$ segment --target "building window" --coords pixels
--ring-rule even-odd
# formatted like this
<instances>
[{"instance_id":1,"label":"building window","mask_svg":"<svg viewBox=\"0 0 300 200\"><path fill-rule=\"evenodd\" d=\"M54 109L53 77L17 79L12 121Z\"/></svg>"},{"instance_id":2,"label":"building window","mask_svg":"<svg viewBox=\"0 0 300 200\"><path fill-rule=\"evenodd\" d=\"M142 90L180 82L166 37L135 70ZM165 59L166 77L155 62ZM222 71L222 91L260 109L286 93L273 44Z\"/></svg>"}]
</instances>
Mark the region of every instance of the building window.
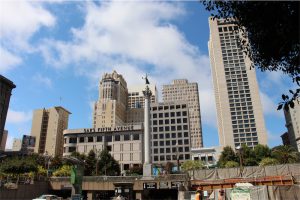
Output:
<instances>
[{"instance_id":1,"label":"building window","mask_svg":"<svg viewBox=\"0 0 300 200\"><path fill-rule=\"evenodd\" d=\"M115 135L114 137L114 141L120 141L120 135Z\"/></svg>"},{"instance_id":2,"label":"building window","mask_svg":"<svg viewBox=\"0 0 300 200\"><path fill-rule=\"evenodd\" d=\"M108 142L112 142L112 136L111 135L107 135L106 137L105 135L105 141Z\"/></svg>"},{"instance_id":3,"label":"building window","mask_svg":"<svg viewBox=\"0 0 300 200\"><path fill-rule=\"evenodd\" d=\"M158 142L156 141L154 141L153 144L153 146L158 146Z\"/></svg>"},{"instance_id":4,"label":"building window","mask_svg":"<svg viewBox=\"0 0 300 200\"><path fill-rule=\"evenodd\" d=\"M69 147L69 152L68 150L69 153L76 152L76 147Z\"/></svg>"},{"instance_id":5,"label":"building window","mask_svg":"<svg viewBox=\"0 0 300 200\"><path fill-rule=\"evenodd\" d=\"M69 138L69 143L77 143L77 138Z\"/></svg>"},{"instance_id":6,"label":"building window","mask_svg":"<svg viewBox=\"0 0 300 200\"><path fill-rule=\"evenodd\" d=\"M160 153L164 153L164 148L160 148Z\"/></svg>"},{"instance_id":7,"label":"building window","mask_svg":"<svg viewBox=\"0 0 300 200\"><path fill-rule=\"evenodd\" d=\"M97 136L97 142L102 142L102 136Z\"/></svg>"},{"instance_id":8,"label":"building window","mask_svg":"<svg viewBox=\"0 0 300 200\"><path fill-rule=\"evenodd\" d=\"M80 137L79 140L80 143L84 143L84 137Z\"/></svg>"},{"instance_id":9,"label":"building window","mask_svg":"<svg viewBox=\"0 0 300 200\"><path fill-rule=\"evenodd\" d=\"M154 156L154 161L158 161L158 156Z\"/></svg>"},{"instance_id":10,"label":"building window","mask_svg":"<svg viewBox=\"0 0 300 200\"><path fill-rule=\"evenodd\" d=\"M154 148L154 154L158 154L158 149L156 148Z\"/></svg>"},{"instance_id":11,"label":"building window","mask_svg":"<svg viewBox=\"0 0 300 200\"><path fill-rule=\"evenodd\" d=\"M134 134L133 136L133 140L139 140L139 134Z\"/></svg>"},{"instance_id":12,"label":"building window","mask_svg":"<svg viewBox=\"0 0 300 200\"><path fill-rule=\"evenodd\" d=\"M130 140L130 136L131 135L127 134L122 137L124 137L124 141L129 141Z\"/></svg>"},{"instance_id":13,"label":"building window","mask_svg":"<svg viewBox=\"0 0 300 200\"><path fill-rule=\"evenodd\" d=\"M93 137L88 137L88 142L93 142Z\"/></svg>"}]
</instances>

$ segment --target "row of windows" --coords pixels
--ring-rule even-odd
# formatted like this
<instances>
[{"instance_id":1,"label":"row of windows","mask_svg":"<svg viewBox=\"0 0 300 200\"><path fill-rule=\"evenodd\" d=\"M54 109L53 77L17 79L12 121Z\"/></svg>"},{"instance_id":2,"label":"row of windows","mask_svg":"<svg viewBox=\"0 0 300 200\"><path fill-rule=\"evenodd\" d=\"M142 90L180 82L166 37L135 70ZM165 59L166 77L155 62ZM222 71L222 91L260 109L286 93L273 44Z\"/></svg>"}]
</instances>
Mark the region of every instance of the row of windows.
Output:
<instances>
[{"instance_id":1,"label":"row of windows","mask_svg":"<svg viewBox=\"0 0 300 200\"><path fill-rule=\"evenodd\" d=\"M231 31L232 32L234 30L238 30L238 27L236 26L229 26L227 27L220 27L218 28L219 32L224 32Z\"/></svg>"},{"instance_id":2,"label":"row of windows","mask_svg":"<svg viewBox=\"0 0 300 200\"><path fill-rule=\"evenodd\" d=\"M234 128L233 133L242 133L246 132L246 137L247 136L251 136L248 134L252 134L252 136L257 136L256 129L257 128L250 128L252 129L248 128L244 129L243 128L241 129L235 129ZM251 132L253 133L247 133L248 132L252 131Z\"/></svg>"},{"instance_id":3,"label":"row of windows","mask_svg":"<svg viewBox=\"0 0 300 200\"><path fill-rule=\"evenodd\" d=\"M258 145L258 142L246 142L248 143L243 142L245 143L235 143L235 147L242 146L243 145L247 145L249 147Z\"/></svg>"},{"instance_id":4,"label":"row of windows","mask_svg":"<svg viewBox=\"0 0 300 200\"><path fill-rule=\"evenodd\" d=\"M177 133L173 133L169 134L171 133L159 134L153 134L153 139L158 139L171 138L176 138L189 137L189 136L188 132L184 132L183 135L180 131L179 133L175 134ZM159 138L158 137L159 135Z\"/></svg>"},{"instance_id":5,"label":"row of windows","mask_svg":"<svg viewBox=\"0 0 300 200\"><path fill-rule=\"evenodd\" d=\"M159 156L154 156L153 159L155 161L166 161L175 160L173 161L177 160L177 155L161 155ZM190 154L180 154L178 160L184 160L182 159L189 160L190 158Z\"/></svg>"},{"instance_id":6,"label":"row of windows","mask_svg":"<svg viewBox=\"0 0 300 200\"><path fill-rule=\"evenodd\" d=\"M157 125L157 124L161 125L165 124L169 124L172 123L170 124L181 123L187 123L187 118L182 118L184 119L178 118L175 120L176 119L172 119L168 120L170 119L160 120L153 120L152 123L153 125Z\"/></svg>"},{"instance_id":7,"label":"row of windows","mask_svg":"<svg viewBox=\"0 0 300 200\"><path fill-rule=\"evenodd\" d=\"M154 119L158 117L160 118L167 117L173 117L177 116L175 117L183 116L187 116L187 111L183 111L181 112L172 112L168 113L170 112L162 113L158 113L158 114L156 113L152 114L152 118L154 118Z\"/></svg>"},{"instance_id":8,"label":"row of windows","mask_svg":"<svg viewBox=\"0 0 300 200\"><path fill-rule=\"evenodd\" d=\"M171 140L161 141L154 141L152 142L154 147L159 146L170 146L171 144L174 145L188 145L189 143L189 139L183 139L185 140L177 139L179 140L175 140L169 141Z\"/></svg>"},{"instance_id":9,"label":"row of windows","mask_svg":"<svg viewBox=\"0 0 300 200\"><path fill-rule=\"evenodd\" d=\"M112 142L112 140L117 141L123 141L138 140L140 139L140 135L138 134L128 135L130 134L126 134L124 135L116 135L112 136L112 135L103 136L99 136L93 137L94 136L86 137L79 137L77 140L77 137L70 137L69 139L69 143L77 143L94 142L103 142L104 140L105 139L106 142ZM66 137L65 139L65 144L66 142ZM102 137L106 137L104 138Z\"/></svg>"},{"instance_id":10,"label":"row of windows","mask_svg":"<svg viewBox=\"0 0 300 200\"><path fill-rule=\"evenodd\" d=\"M185 152L189 152L190 148L189 150L189 147L174 147L172 148L154 148L153 151L154 154L163 153L170 153Z\"/></svg>"},{"instance_id":11,"label":"row of windows","mask_svg":"<svg viewBox=\"0 0 300 200\"><path fill-rule=\"evenodd\" d=\"M154 127L152 128L153 132L157 132L170 131L177 131L175 130L179 131L184 130L188 130L188 125L182 125L184 126L179 125L177 126L168 126Z\"/></svg>"},{"instance_id":12,"label":"row of windows","mask_svg":"<svg viewBox=\"0 0 300 200\"><path fill-rule=\"evenodd\" d=\"M158 110L172 110L176 108L177 109L181 109L182 107L182 109L186 108L186 104L181 104L183 105L175 105L177 106L173 105L167 106L169 105L161 106L157 106L159 107L154 106L149 109L155 111Z\"/></svg>"}]
</instances>

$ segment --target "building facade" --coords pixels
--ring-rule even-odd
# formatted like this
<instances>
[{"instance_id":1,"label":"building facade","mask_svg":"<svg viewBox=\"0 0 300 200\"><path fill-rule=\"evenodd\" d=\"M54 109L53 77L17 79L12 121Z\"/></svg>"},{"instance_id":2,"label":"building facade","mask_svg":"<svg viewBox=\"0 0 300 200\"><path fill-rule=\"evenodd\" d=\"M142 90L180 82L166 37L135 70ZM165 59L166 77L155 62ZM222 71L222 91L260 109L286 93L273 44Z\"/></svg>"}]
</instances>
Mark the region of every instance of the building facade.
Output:
<instances>
[{"instance_id":1,"label":"building facade","mask_svg":"<svg viewBox=\"0 0 300 200\"><path fill-rule=\"evenodd\" d=\"M14 89L16 87L13 82L1 75L0 76L0 145L1 143L4 131L7 114L10 100L12 89Z\"/></svg>"},{"instance_id":2,"label":"building facade","mask_svg":"<svg viewBox=\"0 0 300 200\"><path fill-rule=\"evenodd\" d=\"M87 155L90 151L90 150L94 150L96 153L100 153L105 147L114 158L114 159L118 161L120 165L121 171L126 170L133 166L142 165L143 161L143 129L142 125L126 125L128 126L107 127L88 129L82 129L64 130L64 156L71 155L72 152L76 152L83 153Z\"/></svg>"},{"instance_id":3,"label":"building facade","mask_svg":"<svg viewBox=\"0 0 300 200\"><path fill-rule=\"evenodd\" d=\"M296 101L294 108L292 109L291 107L288 111L284 111L285 118L286 122L286 126L288 130L288 132L287 132L290 145L294 147L296 150L300 152L300 103L297 103Z\"/></svg>"},{"instance_id":4,"label":"building facade","mask_svg":"<svg viewBox=\"0 0 300 200\"><path fill-rule=\"evenodd\" d=\"M137 108L144 108L144 97L143 92L145 89L145 85L139 85L141 86L129 87L128 90L128 109ZM148 86L152 93L150 100L151 103L157 103L158 101L158 92L156 87L157 86L149 84Z\"/></svg>"},{"instance_id":5,"label":"building facade","mask_svg":"<svg viewBox=\"0 0 300 200\"><path fill-rule=\"evenodd\" d=\"M189 113L189 109L187 103L183 102L179 102L175 103L167 102L169 103L161 103L151 104L150 116L151 124L151 154L153 164L165 164L168 162L174 162L172 163L182 162L186 160L190 160L191 139L190 132Z\"/></svg>"},{"instance_id":6,"label":"building facade","mask_svg":"<svg viewBox=\"0 0 300 200\"><path fill-rule=\"evenodd\" d=\"M68 121L70 112L62 107L54 107L47 109L40 109L34 110L32 122L31 135L35 137L35 144L34 151L35 153L44 154L46 153L51 156L63 156L63 131L68 128Z\"/></svg>"},{"instance_id":7,"label":"building facade","mask_svg":"<svg viewBox=\"0 0 300 200\"><path fill-rule=\"evenodd\" d=\"M20 139L14 138L13 140L12 151L20 151L22 147L22 140Z\"/></svg>"},{"instance_id":8,"label":"building facade","mask_svg":"<svg viewBox=\"0 0 300 200\"><path fill-rule=\"evenodd\" d=\"M197 83L190 83L185 79L180 79L176 80L173 80L172 84L167 85L163 85L162 93L163 101L164 102L172 102L183 101L187 102L187 104L189 112L190 127L191 137L192 145L191 143L192 148L199 148L203 146L202 131L201 121L200 108L199 96L198 85Z\"/></svg>"},{"instance_id":9,"label":"building facade","mask_svg":"<svg viewBox=\"0 0 300 200\"><path fill-rule=\"evenodd\" d=\"M256 78L255 68L251 68L251 62L249 58L243 54L239 41L241 33L237 32L237 27L232 22L228 21L209 18L210 33L210 37L208 45L211 64L214 89L216 102L217 118L219 137L219 142L221 146L226 146L228 145L235 148L243 144L245 144L250 147L254 147L258 144L267 144L267 137L264 120L262 107L259 94L259 90Z\"/></svg>"},{"instance_id":10,"label":"building facade","mask_svg":"<svg viewBox=\"0 0 300 200\"><path fill-rule=\"evenodd\" d=\"M218 161L221 154L221 148L219 147L210 147L206 148L202 148L192 149L191 148L192 160L199 160L203 162L203 163L207 168L216 166Z\"/></svg>"},{"instance_id":11,"label":"building facade","mask_svg":"<svg viewBox=\"0 0 300 200\"><path fill-rule=\"evenodd\" d=\"M128 93L127 84L122 75L118 74L115 70L111 74L105 73L102 78L99 85L99 96L98 101L94 103L93 122L93 128L109 127L116 126L120 126L124 125L126 121L127 99Z\"/></svg>"},{"instance_id":12,"label":"building facade","mask_svg":"<svg viewBox=\"0 0 300 200\"><path fill-rule=\"evenodd\" d=\"M2 140L0 142L0 151L5 151L6 144L8 135L8 131L6 130L3 131Z\"/></svg>"}]
</instances>

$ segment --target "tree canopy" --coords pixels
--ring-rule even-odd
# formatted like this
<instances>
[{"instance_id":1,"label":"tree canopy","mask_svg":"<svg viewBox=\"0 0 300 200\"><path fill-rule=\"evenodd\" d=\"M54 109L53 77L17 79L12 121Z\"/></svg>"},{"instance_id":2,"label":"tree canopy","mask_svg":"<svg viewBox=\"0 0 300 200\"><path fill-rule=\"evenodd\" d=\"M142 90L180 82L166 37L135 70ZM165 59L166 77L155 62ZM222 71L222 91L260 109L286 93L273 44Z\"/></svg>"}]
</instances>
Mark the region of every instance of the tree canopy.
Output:
<instances>
[{"instance_id":1,"label":"tree canopy","mask_svg":"<svg viewBox=\"0 0 300 200\"><path fill-rule=\"evenodd\" d=\"M120 175L120 168L119 164L111 155L107 149L103 149L105 150L102 150L99 157L98 167L99 173L97 174L102 175L113 176Z\"/></svg>"},{"instance_id":2,"label":"tree canopy","mask_svg":"<svg viewBox=\"0 0 300 200\"><path fill-rule=\"evenodd\" d=\"M205 6L206 10L210 11L212 16L216 18L221 18L231 20L237 25L239 30L244 37L241 40L242 47L245 52L253 62L253 64L263 71L281 71L290 76L297 85L298 89L294 91L290 90L291 96L285 95L282 96L283 102L280 103L278 109L284 108L287 110L289 106L293 108L294 106L294 101L300 96L300 59L299 52L300 48L299 17L299 11L300 3L296 1L218 1L202 0L203 5ZM258 14L263 12L263 16Z\"/></svg>"}]
</instances>

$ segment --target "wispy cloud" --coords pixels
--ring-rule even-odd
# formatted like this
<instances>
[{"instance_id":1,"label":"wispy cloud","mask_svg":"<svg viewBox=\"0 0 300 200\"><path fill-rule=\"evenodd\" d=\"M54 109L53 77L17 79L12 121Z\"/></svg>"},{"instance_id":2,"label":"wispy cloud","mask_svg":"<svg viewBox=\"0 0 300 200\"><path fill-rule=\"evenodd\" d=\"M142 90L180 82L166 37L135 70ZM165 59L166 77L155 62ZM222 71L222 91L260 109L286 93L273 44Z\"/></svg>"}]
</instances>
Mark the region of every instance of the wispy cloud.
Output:
<instances>
[{"instance_id":1,"label":"wispy cloud","mask_svg":"<svg viewBox=\"0 0 300 200\"><path fill-rule=\"evenodd\" d=\"M182 19L186 12L183 4L162 2L119 2L111 1L98 4L91 2L87 3L85 9L85 21L82 27L72 29L73 38L69 41L62 41L51 38L45 39L43 43L39 48L48 64L57 68L65 68L69 66L73 66L75 72L88 77L94 81L97 82L103 73L112 71L114 69L123 75L129 85L142 84L143 82L141 78L146 72L150 74L151 81L160 85L170 83L173 78L185 78L191 81L195 81L199 82L201 101L201 105L204 111L202 115L203 122L210 125L215 124L214 102L212 92L211 78L208 55L201 53L197 47L189 43L182 32L174 25L173 21Z\"/></svg>"},{"instance_id":2,"label":"wispy cloud","mask_svg":"<svg viewBox=\"0 0 300 200\"><path fill-rule=\"evenodd\" d=\"M19 124L27 122L31 120L32 116L32 112L30 111L26 112L22 111L18 111L9 109L7 115L6 123L15 124Z\"/></svg>"},{"instance_id":3,"label":"wispy cloud","mask_svg":"<svg viewBox=\"0 0 300 200\"><path fill-rule=\"evenodd\" d=\"M53 82L52 84L52 80L48 77L44 76L40 74L36 74L33 78L33 80L40 84L43 84L41 85L45 86L49 88L52 88Z\"/></svg>"},{"instance_id":4,"label":"wispy cloud","mask_svg":"<svg viewBox=\"0 0 300 200\"><path fill-rule=\"evenodd\" d=\"M273 99L266 94L267 93L260 92L260 94L263 110L265 116L272 116L276 117L283 118L283 114L281 109L280 111L277 110L278 104L274 102L274 99Z\"/></svg>"},{"instance_id":5,"label":"wispy cloud","mask_svg":"<svg viewBox=\"0 0 300 200\"><path fill-rule=\"evenodd\" d=\"M3 73L11 69L12 69L21 63L22 63L22 59L21 58L6 50L0 47L0 72Z\"/></svg>"},{"instance_id":6,"label":"wispy cloud","mask_svg":"<svg viewBox=\"0 0 300 200\"><path fill-rule=\"evenodd\" d=\"M43 7L43 3L39 2L21 1L0 1L0 6L1 10L0 15L0 38L1 42L0 55L0 72L5 72L22 63L21 54L26 53L34 52L35 50L29 43L29 39L43 26L50 27L55 24L55 17L48 11Z\"/></svg>"}]
</instances>

